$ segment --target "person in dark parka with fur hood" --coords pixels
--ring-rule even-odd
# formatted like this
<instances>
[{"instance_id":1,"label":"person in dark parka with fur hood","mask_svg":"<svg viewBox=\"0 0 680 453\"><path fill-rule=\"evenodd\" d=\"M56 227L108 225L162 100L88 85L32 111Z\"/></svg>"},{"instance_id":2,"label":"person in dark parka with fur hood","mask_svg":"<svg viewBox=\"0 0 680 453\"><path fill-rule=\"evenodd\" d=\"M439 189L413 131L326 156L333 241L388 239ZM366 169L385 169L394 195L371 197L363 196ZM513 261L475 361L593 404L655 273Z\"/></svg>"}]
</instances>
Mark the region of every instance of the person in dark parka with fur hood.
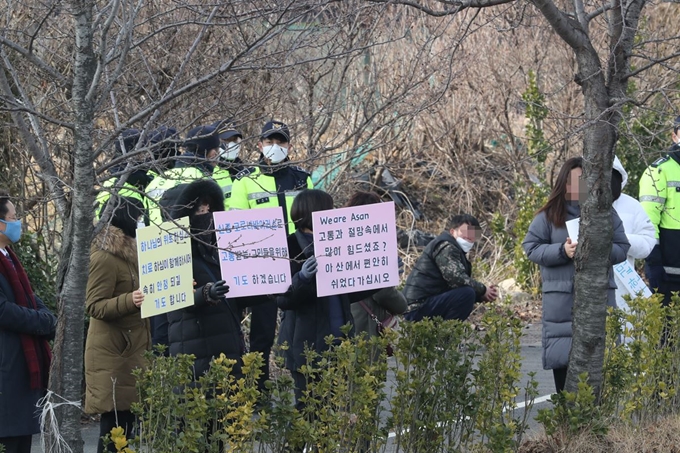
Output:
<instances>
[{"instance_id":1,"label":"person in dark parka with fur hood","mask_svg":"<svg viewBox=\"0 0 680 453\"><path fill-rule=\"evenodd\" d=\"M111 429L117 426L123 427L128 438L133 438L135 418L130 409L132 404L137 401L136 381L131 372L137 368L145 368L148 364L143 354L151 348L151 341L149 321L141 318L140 308L145 298L139 288L136 236L137 221L144 216L144 206L139 199L111 197L107 203L116 203L110 225L105 225L93 240L91 247L89 273L86 297L86 311L91 318L87 334L84 360L86 389L84 411L91 414L101 414L98 453L106 451L100 436L108 435ZM115 448L111 442L106 450L115 452Z\"/></svg>"},{"instance_id":2,"label":"person in dark parka with fur hood","mask_svg":"<svg viewBox=\"0 0 680 453\"><path fill-rule=\"evenodd\" d=\"M191 354L195 355L194 370L196 380L209 369L211 359L219 356L223 353L227 358L237 360L233 372L236 376L240 376L240 366L238 362L245 351L243 336L240 326L240 313L242 308L237 299L229 299L225 297L229 288L221 277L215 229L213 221L213 212L224 211L224 197L221 189L214 181L207 179L187 184L172 203L171 212L172 219L178 219L188 215L191 229L193 276L196 284L194 292L194 305L183 309L167 313L169 350L170 355Z\"/></svg>"}]
</instances>

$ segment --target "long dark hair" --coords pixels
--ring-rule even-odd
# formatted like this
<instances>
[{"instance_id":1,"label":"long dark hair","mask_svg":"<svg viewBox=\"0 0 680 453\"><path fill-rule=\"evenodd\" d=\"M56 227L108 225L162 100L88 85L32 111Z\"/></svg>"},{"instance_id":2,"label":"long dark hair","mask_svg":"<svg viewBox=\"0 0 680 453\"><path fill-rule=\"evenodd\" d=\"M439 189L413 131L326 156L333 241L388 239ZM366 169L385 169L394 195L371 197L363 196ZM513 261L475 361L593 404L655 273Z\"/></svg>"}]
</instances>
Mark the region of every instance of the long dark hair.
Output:
<instances>
[{"instance_id":1,"label":"long dark hair","mask_svg":"<svg viewBox=\"0 0 680 453\"><path fill-rule=\"evenodd\" d=\"M567 160L561 168L556 181L553 187L547 202L543 207L539 209L537 213L544 212L548 221L557 227L564 227L566 222L566 196L567 184L569 180L570 172L575 168L582 168L583 161L582 157L574 157Z\"/></svg>"},{"instance_id":2,"label":"long dark hair","mask_svg":"<svg viewBox=\"0 0 680 453\"><path fill-rule=\"evenodd\" d=\"M312 213L314 212L334 209L334 205L332 196L321 190L309 189L303 191L295 197L291 209L290 217L298 230L308 229L313 230Z\"/></svg>"},{"instance_id":3,"label":"long dark hair","mask_svg":"<svg viewBox=\"0 0 680 453\"><path fill-rule=\"evenodd\" d=\"M350 198L344 207L352 207L371 204L376 204L381 202L380 197L376 194L372 192L356 191Z\"/></svg>"}]
</instances>

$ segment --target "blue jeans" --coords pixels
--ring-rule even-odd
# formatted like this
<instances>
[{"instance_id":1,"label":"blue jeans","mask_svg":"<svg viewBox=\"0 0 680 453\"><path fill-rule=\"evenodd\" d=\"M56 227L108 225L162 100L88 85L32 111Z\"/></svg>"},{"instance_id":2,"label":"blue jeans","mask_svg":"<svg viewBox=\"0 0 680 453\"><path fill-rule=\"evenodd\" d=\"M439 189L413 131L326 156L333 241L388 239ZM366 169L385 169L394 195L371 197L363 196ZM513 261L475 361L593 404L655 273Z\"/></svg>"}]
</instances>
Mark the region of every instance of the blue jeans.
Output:
<instances>
[{"instance_id":1,"label":"blue jeans","mask_svg":"<svg viewBox=\"0 0 680 453\"><path fill-rule=\"evenodd\" d=\"M446 320L454 319L463 321L467 319L472 311L476 298L476 294L473 288L469 286L464 286L459 288L453 289L441 294L427 298L423 304L418 309L405 313L405 319L411 321L419 321L426 317L432 318L436 317L440 317Z\"/></svg>"}]
</instances>

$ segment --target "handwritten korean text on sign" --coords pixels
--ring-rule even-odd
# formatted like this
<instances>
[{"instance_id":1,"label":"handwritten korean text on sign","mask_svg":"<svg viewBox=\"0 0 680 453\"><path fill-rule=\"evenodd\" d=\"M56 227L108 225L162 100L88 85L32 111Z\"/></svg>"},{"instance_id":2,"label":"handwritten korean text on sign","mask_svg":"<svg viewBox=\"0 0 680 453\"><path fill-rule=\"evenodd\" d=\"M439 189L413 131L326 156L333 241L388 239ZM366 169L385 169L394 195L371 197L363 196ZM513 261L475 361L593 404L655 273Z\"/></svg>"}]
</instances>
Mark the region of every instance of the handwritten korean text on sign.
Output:
<instances>
[{"instance_id":1,"label":"handwritten korean text on sign","mask_svg":"<svg viewBox=\"0 0 680 453\"><path fill-rule=\"evenodd\" d=\"M188 217L176 221L166 222L159 225L152 225L137 230L137 248L139 267L140 287L145 296L144 302L141 309L141 317L145 318L194 305L193 290L193 277L190 239L188 234L189 224Z\"/></svg>"},{"instance_id":2,"label":"handwritten korean text on sign","mask_svg":"<svg viewBox=\"0 0 680 453\"><path fill-rule=\"evenodd\" d=\"M214 213L222 276L230 286L229 297L236 297L283 293L287 290L291 282L286 231L281 207L247 210L236 210Z\"/></svg>"},{"instance_id":3,"label":"handwritten korean text on sign","mask_svg":"<svg viewBox=\"0 0 680 453\"><path fill-rule=\"evenodd\" d=\"M319 297L395 286L399 284L397 239L394 202L388 202L313 213L313 225L315 254L319 263L319 270L316 277L317 285L317 293Z\"/></svg>"},{"instance_id":4,"label":"handwritten korean text on sign","mask_svg":"<svg viewBox=\"0 0 680 453\"><path fill-rule=\"evenodd\" d=\"M627 260L613 266L614 271L614 275L618 288L624 292L630 294L632 298L641 295L645 297L649 297L653 294L639 275Z\"/></svg>"}]
</instances>

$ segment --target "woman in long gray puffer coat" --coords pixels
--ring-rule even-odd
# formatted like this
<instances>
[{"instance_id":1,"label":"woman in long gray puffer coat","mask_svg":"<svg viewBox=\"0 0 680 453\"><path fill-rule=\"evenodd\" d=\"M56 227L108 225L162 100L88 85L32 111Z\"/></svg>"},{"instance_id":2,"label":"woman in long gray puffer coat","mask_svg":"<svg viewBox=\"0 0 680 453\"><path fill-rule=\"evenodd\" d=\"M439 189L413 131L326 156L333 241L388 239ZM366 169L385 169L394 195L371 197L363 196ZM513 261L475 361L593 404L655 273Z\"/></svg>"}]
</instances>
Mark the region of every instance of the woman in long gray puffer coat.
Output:
<instances>
[{"instance_id":1,"label":"woman in long gray puffer coat","mask_svg":"<svg viewBox=\"0 0 680 453\"><path fill-rule=\"evenodd\" d=\"M582 171L582 158L578 157L567 160L561 169L554 187L546 204L533 219L522 245L529 259L540 266L542 281L543 304L542 323L543 369L553 370L556 392L563 391L566 379L567 368L572 341L572 312L574 299L573 286L575 270L573 259L577 243L569 238L565 222L580 217L579 194L585 194L585 187L580 187L580 179ZM612 208L613 232L613 242L610 260L612 265L625 261L629 246L621 220ZM610 270L608 298L608 306L615 306L615 292L616 286L613 275Z\"/></svg>"}]
</instances>

